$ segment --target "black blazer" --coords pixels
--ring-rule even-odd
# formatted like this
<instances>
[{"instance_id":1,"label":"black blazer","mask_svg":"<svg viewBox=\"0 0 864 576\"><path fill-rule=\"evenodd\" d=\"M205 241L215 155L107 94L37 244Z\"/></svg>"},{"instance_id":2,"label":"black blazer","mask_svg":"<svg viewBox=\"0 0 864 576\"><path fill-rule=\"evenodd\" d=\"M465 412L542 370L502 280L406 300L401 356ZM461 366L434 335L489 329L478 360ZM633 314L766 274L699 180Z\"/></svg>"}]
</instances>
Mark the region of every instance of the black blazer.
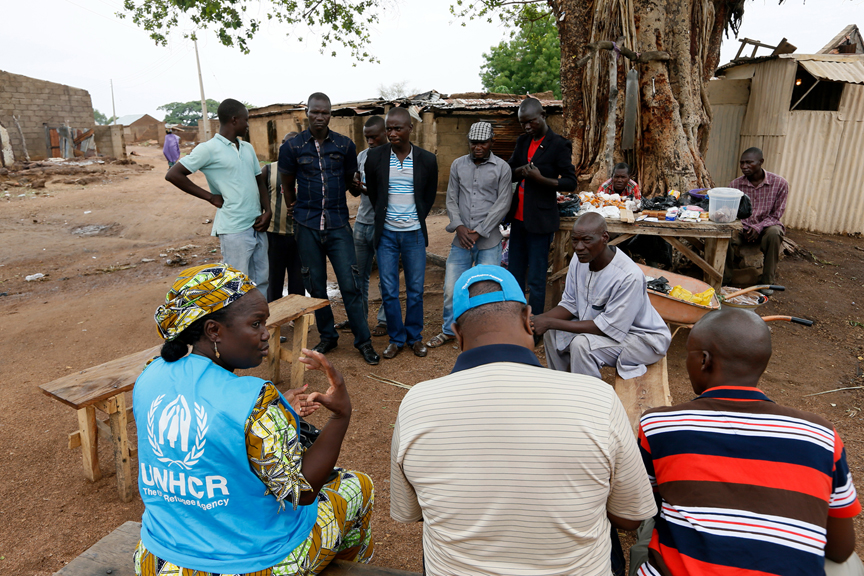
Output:
<instances>
[{"instance_id":1,"label":"black blazer","mask_svg":"<svg viewBox=\"0 0 864 576\"><path fill-rule=\"evenodd\" d=\"M374 246L378 246L384 226L389 195L389 183L391 146L389 143L369 150L365 164L365 171L367 192L375 211ZM425 220L435 201L437 192L438 168L436 156L430 152L413 145L413 174L415 203L422 232L428 247L428 236Z\"/></svg>"},{"instance_id":2,"label":"black blazer","mask_svg":"<svg viewBox=\"0 0 864 576\"><path fill-rule=\"evenodd\" d=\"M544 177L558 179L558 187L547 187L526 178L525 184L523 218L524 227L529 232L539 234L553 233L558 230L560 222L557 203L557 191L571 192L576 189L577 181L574 167L572 163L572 143L549 128L540 146L533 156L533 162ZM518 181L514 170L528 163L528 149L532 139L531 135L523 134L517 140L514 151L508 162L514 174L513 181ZM506 221L512 222L518 205L518 188L517 186Z\"/></svg>"}]
</instances>

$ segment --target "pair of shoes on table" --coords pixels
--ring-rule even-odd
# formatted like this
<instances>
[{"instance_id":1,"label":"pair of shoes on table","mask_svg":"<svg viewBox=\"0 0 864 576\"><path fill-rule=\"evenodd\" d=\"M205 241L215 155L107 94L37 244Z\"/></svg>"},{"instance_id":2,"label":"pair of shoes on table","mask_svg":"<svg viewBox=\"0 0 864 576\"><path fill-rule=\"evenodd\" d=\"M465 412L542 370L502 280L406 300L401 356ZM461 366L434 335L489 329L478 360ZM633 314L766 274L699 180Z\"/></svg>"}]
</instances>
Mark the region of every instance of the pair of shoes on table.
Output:
<instances>
[{"instance_id":1,"label":"pair of shoes on table","mask_svg":"<svg viewBox=\"0 0 864 576\"><path fill-rule=\"evenodd\" d=\"M411 347L413 351L415 356L420 357L425 357L428 351L426 345L421 341L416 341Z\"/></svg>"},{"instance_id":2,"label":"pair of shoes on table","mask_svg":"<svg viewBox=\"0 0 864 576\"><path fill-rule=\"evenodd\" d=\"M380 359L379 355L375 352L371 342L367 342L358 348L359 352L363 355L364 361L371 365L376 365L379 363Z\"/></svg>"},{"instance_id":3,"label":"pair of shoes on table","mask_svg":"<svg viewBox=\"0 0 864 576\"><path fill-rule=\"evenodd\" d=\"M426 347L431 348L436 348L444 345L449 342L455 342L456 339L455 336L446 334L442 332L431 339L426 343Z\"/></svg>"},{"instance_id":4,"label":"pair of shoes on table","mask_svg":"<svg viewBox=\"0 0 864 576\"><path fill-rule=\"evenodd\" d=\"M331 340L324 340L322 339L312 350L320 353L325 354L337 347L337 341Z\"/></svg>"},{"instance_id":5,"label":"pair of shoes on table","mask_svg":"<svg viewBox=\"0 0 864 576\"><path fill-rule=\"evenodd\" d=\"M382 354L384 358L389 359L393 359L401 352L403 347L397 345L391 342L384 350Z\"/></svg>"},{"instance_id":6,"label":"pair of shoes on table","mask_svg":"<svg viewBox=\"0 0 864 576\"><path fill-rule=\"evenodd\" d=\"M343 321L335 324L335 326L334 326L336 330L345 331L350 331L351 329L350 323L347 319Z\"/></svg>"},{"instance_id":7,"label":"pair of shoes on table","mask_svg":"<svg viewBox=\"0 0 864 576\"><path fill-rule=\"evenodd\" d=\"M370 334L374 337L382 337L388 335L386 323L379 323L374 327L372 329Z\"/></svg>"}]
</instances>

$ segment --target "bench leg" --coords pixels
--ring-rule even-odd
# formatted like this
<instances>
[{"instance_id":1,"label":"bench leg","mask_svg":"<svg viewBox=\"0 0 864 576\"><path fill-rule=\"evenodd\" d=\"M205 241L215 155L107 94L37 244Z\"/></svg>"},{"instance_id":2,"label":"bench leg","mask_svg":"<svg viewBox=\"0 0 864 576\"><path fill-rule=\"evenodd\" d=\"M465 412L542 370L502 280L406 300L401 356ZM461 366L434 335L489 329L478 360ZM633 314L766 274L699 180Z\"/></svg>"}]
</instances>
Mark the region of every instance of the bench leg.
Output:
<instances>
[{"instance_id":1,"label":"bench leg","mask_svg":"<svg viewBox=\"0 0 864 576\"><path fill-rule=\"evenodd\" d=\"M615 390L624 407L634 432L638 433L639 421L643 413L651 408L671 405L671 393L669 388L667 362L665 355L660 361L647 367L648 371L642 376L636 378L625 380L616 375Z\"/></svg>"},{"instance_id":2,"label":"bench leg","mask_svg":"<svg viewBox=\"0 0 864 576\"><path fill-rule=\"evenodd\" d=\"M77 411L79 427L79 434L85 477L92 482L100 480L102 476L99 464L98 451L98 437L96 421L96 414L94 406L87 406Z\"/></svg>"},{"instance_id":3,"label":"bench leg","mask_svg":"<svg viewBox=\"0 0 864 576\"><path fill-rule=\"evenodd\" d=\"M122 393L106 401L109 416L115 462L119 495L122 501L127 502L131 500L133 491L132 484L131 458L127 433L127 415L124 395Z\"/></svg>"},{"instance_id":4,"label":"bench leg","mask_svg":"<svg viewBox=\"0 0 864 576\"><path fill-rule=\"evenodd\" d=\"M298 388L303 386L305 369L305 364L298 361L302 353L302 348L307 348L308 332L309 328L314 324L314 314L307 314L302 316L294 321L294 328L291 354L292 358L291 371L291 388Z\"/></svg>"},{"instance_id":5,"label":"bench leg","mask_svg":"<svg viewBox=\"0 0 864 576\"><path fill-rule=\"evenodd\" d=\"M276 386L281 382L280 365L281 358L280 327L274 327L269 329L270 338L269 339L269 347L267 359L271 382Z\"/></svg>"}]
</instances>

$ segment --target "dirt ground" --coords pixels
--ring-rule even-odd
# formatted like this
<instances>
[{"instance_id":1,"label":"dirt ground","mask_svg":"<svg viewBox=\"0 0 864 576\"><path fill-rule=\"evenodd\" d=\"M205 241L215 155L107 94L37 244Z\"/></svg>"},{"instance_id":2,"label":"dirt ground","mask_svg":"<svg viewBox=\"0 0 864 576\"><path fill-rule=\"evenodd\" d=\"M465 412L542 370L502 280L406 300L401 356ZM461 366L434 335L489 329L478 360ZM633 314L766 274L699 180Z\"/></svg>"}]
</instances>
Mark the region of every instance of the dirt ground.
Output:
<instances>
[{"instance_id":1,"label":"dirt ground","mask_svg":"<svg viewBox=\"0 0 864 576\"><path fill-rule=\"evenodd\" d=\"M209 235L214 208L171 187L163 178L166 165L157 148L136 147L136 161L156 166L153 170L111 165L84 185L54 182L75 180L57 177L38 190L0 184L0 312L4 334L0 344L0 573L6 575L50 575L126 520L140 520L143 507L139 497L122 504L117 495L111 447L100 446L102 480L91 484L82 475L80 451L67 449L68 434L78 428L74 410L41 394L38 385L159 343L152 316L180 268L165 263L177 259L177 248L189 266L218 259L218 241ZM864 243L861 239L790 231L790 236L814 257L783 260L779 279L787 288L759 311L763 314L789 314L817 320L813 328L773 322L774 354L761 386L779 403L819 413L834 423L845 442L851 470L858 479L864 478L864 433L861 428L864 391L859 389L807 396L843 387L864 386L861 363L864 356ZM389 448L393 425L404 390L367 378L373 373L411 385L450 372L458 351L451 345L436 349L422 360L406 352L373 368L365 364L346 333L329 356L346 377L356 411L338 463L369 473L376 483L377 497L374 525L375 564L416 571L421 569L421 525L400 525L389 518ZM443 271L431 265L426 272L425 337L440 332ZM692 398L684 367L685 329L676 335L669 353L669 378L675 403ZM447 216L437 215L426 221L432 236L429 251L446 257L450 238L444 231ZM324 378L316 372L306 377L311 389L324 390ZM858 552L864 551L864 522L857 518ZM42 280L25 281L25 275L46 274ZM377 338L374 343L380 354L387 338ZM374 277L370 297L379 297ZM336 306L337 320L345 317L343 308ZM248 373L265 377L261 367ZM319 341L314 327L309 342ZM320 423L326 416L320 414L311 419Z\"/></svg>"}]
</instances>

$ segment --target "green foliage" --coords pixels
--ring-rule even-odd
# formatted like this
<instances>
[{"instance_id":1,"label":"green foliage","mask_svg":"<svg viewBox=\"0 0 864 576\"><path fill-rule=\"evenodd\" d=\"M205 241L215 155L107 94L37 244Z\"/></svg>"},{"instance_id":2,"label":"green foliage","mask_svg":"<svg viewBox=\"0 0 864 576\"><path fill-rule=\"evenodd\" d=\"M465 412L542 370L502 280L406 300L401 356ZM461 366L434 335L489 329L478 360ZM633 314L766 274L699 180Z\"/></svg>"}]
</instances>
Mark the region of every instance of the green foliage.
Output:
<instances>
[{"instance_id":1,"label":"green foliage","mask_svg":"<svg viewBox=\"0 0 864 576\"><path fill-rule=\"evenodd\" d=\"M522 11L523 19L519 30L511 34L512 39L508 42L502 42L483 55L485 62L481 67L480 75L484 88L491 92L520 94L542 92L550 90L554 93L556 98L561 98L560 71L561 53L557 27L554 18L551 14L540 14L531 6Z\"/></svg>"},{"instance_id":2,"label":"green foliage","mask_svg":"<svg viewBox=\"0 0 864 576\"><path fill-rule=\"evenodd\" d=\"M320 40L320 53L332 45L340 45L350 50L351 55L358 61L378 61L365 50L370 40L370 28L380 20L377 12L381 7L381 0L351 0L347 2L326 2L322 0L269 0L265 2L254 0L124 0L124 11L116 14L122 19L129 15L134 23L150 32L150 36L158 45L167 46L167 33L180 27L181 22L191 21L195 30L213 29L222 44L229 47L237 46L245 55L249 53L248 43L260 29L262 22L255 15L266 15L267 19L294 27L305 26ZM184 38L196 39L195 31L183 31ZM336 51L331 49L331 55L336 55Z\"/></svg>"},{"instance_id":3,"label":"green foliage","mask_svg":"<svg viewBox=\"0 0 864 576\"><path fill-rule=\"evenodd\" d=\"M203 117L201 102L200 100L185 102L175 102L163 105L156 109L166 111L164 122L167 124L179 124L189 126L196 126L198 121ZM208 116L211 120L217 118L217 110L220 103L212 99L207 99Z\"/></svg>"},{"instance_id":4,"label":"green foliage","mask_svg":"<svg viewBox=\"0 0 864 576\"><path fill-rule=\"evenodd\" d=\"M107 117L106 115L102 113L98 110L94 108L94 119L97 125L110 125L116 118L116 116Z\"/></svg>"}]
</instances>

